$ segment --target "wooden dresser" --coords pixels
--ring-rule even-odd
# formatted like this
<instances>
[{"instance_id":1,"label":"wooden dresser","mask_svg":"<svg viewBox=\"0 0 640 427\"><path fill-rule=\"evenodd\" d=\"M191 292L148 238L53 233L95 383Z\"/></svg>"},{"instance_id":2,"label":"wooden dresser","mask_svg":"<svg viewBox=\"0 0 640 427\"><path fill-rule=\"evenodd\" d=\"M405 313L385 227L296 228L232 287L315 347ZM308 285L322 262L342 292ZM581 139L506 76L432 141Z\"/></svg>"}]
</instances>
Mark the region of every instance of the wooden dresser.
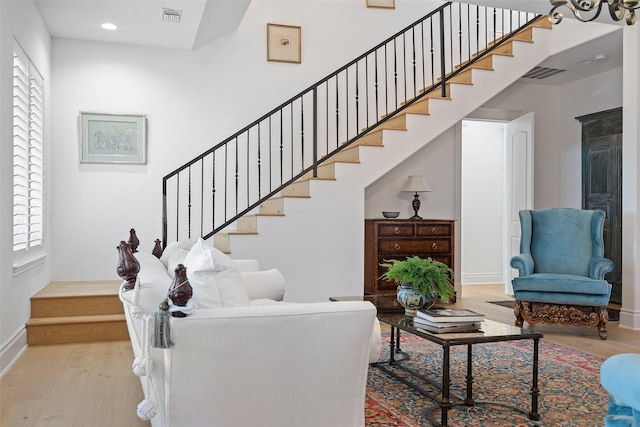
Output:
<instances>
[{"instance_id":1,"label":"wooden dresser","mask_svg":"<svg viewBox=\"0 0 640 427\"><path fill-rule=\"evenodd\" d=\"M389 259L403 259L409 256L430 257L435 260L443 262L453 269L454 265L454 221L448 220L435 220L423 219L419 220L407 219L366 219L365 224L365 252L364 275L365 279L364 288L365 294L388 294L396 292L397 285L392 282L379 279L386 269L378 265Z\"/></svg>"}]
</instances>

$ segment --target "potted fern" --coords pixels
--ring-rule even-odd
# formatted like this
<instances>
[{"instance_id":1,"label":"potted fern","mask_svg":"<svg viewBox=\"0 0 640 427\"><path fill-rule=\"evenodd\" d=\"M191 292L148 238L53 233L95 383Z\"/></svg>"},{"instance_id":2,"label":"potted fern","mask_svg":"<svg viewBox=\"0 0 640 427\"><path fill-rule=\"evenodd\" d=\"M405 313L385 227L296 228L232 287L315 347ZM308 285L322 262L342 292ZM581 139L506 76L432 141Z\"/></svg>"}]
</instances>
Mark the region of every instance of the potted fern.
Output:
<instances>
[{"instance_id":1,"label":"potted fern","mask_svg":"<svg viewBox=\"0 0 640 427\"><path fill-rule=\"evenodd\" d=\"M405 308L405 315L415 315L417 309L426 305L432 306L439 297L444 303L449 303L454 295L454 288L452 284L453 272L451 268L443 263L429 258L421 258L416 255L402 260L387 260L379 265L388 269L380 278L395 282L398 286L398 301Z\"/></svg>"}]
</instances>

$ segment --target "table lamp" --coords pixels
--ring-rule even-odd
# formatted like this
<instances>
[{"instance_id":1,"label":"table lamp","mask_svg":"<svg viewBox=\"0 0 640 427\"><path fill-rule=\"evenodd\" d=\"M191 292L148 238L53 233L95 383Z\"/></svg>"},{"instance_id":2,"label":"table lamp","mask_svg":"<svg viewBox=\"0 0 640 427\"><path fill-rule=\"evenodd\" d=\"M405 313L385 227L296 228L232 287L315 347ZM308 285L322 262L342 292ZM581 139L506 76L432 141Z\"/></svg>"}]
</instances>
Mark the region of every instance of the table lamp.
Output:
<instances>
[{"instance_id":1,"label":"table lamp","mask_svg":"<svg viewBox=\"0 0 640 427\"><path fill-rule=\"evenodd\" d=\"M419 192L430 192L431 189L423 177L418 175L409 176L401 191L404 192L410 192L414 193L414 199L412 203L414 214L410 219L422 219L422 217L418 215L418 212L420 207Z\"/></svg>"}]
</instances>

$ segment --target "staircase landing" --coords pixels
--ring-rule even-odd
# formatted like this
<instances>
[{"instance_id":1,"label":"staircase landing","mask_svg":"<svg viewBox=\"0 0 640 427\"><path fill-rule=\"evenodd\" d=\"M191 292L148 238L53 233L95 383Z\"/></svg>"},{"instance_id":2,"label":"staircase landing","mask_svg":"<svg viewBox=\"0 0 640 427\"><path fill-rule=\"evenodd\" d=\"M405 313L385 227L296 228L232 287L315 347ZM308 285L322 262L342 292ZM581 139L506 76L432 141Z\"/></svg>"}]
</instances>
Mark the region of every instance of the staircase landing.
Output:
<instances>
[{"instance_id":1,"label":"staircase landing","mask_svg":"<svg viewBox=\"0 0 640 427\"><path fill-rule=\"evenodd\" d=\"M31 298L31 318L26 324L28 345L41 345L129 340L123 308L118 296L121 281L79 281L77 282L52 282Z\"/></svg>"}]
</instances>

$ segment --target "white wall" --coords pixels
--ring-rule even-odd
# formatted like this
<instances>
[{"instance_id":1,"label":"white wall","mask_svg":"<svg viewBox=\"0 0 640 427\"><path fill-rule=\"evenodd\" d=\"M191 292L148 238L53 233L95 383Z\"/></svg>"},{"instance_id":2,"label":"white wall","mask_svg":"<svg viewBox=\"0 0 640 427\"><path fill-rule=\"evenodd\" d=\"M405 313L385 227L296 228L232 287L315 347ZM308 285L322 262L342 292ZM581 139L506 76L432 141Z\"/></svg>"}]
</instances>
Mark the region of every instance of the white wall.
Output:
<instances>
[{"instance_id":1,"label":"white wall","mask_svg":"<svg viewBox=\"0 0 640 427\"><path fill-rule=\"evenodd\" d=\"M55 168L52 221L54 225L53 246L54 259L53 278L57 280L116 279L117 242L128 237L128 228L135 227L141 240L140 250L150 251L153 240L161 236L161 177L241 128L302 89L309 86L380 41L424 15L442 2L399 1L395 10L366 8L364 1L303 2L256 0L251 4L238 30L192 51L183 51L57 39L53 43L54 98L53 119L53 136L56 146L53 161ZM146 114L149 121L148 164L144 166L123 166L79 164L76 119L80 111ZM266 61L266 26L267 22L302 26L302 65ZM77 235L82 235L83 247L78 249Z\"/></svg>"},{"instance_id":2,"label":"white wall","mask_svg":"<svg viewBox=\"0 0 640 427\"><path fill-rule=\"evenodd\" d=\"M503 283L503 209L505 166L505 124L498 122L464 120L462 124L461 231L461 284Z\"/></svg>"},{"instance_id":3,"label":"white wall","mask_svg":"<svg viewBox=\"0 0 640 427\"><path fill-rule=\"evenodd\" d=\"M413 193L400 192L409 175L422 175L433 191L420 194L421 207L418 215L430 219L457 219L456 210L457 202L452 187L457 180L457 170L456 131L455 127L451 127L423 148L366 188L365 195L366 204L365 213L365 218L383 218L382 211L400 211L399 218L408 218L414 215L412 205Z\"/></svg>"},{"instance_id":4,"label":"white wall","mask_svg":"<svg viewBox=\"0 0 640 427\"><path fill-rule=\"evenodd\" d=\"M12 208L13 181L12 106L12 94L13 40L14 36L44 78L45 82L45 165L50 158L51 140L48 136L50 127L50 83L51 79L50 60L51 53L50 38L33 1L0 1L0 201L0 300L0 374L4 371L26 345L24 325L30 314L29 297L49 281L51 258L50 247L46 244L41 253L50 254L25 272L14 274L14 265L19 266L34 256L30 253L24 259L14 259L13 251ZM49 225L46 221L50 201L49 186L44 187L45 202L45 242L49 241L50 231ZM45 167L45 181L51 177L51 168Z\"/></svg>"}]
</instances>

